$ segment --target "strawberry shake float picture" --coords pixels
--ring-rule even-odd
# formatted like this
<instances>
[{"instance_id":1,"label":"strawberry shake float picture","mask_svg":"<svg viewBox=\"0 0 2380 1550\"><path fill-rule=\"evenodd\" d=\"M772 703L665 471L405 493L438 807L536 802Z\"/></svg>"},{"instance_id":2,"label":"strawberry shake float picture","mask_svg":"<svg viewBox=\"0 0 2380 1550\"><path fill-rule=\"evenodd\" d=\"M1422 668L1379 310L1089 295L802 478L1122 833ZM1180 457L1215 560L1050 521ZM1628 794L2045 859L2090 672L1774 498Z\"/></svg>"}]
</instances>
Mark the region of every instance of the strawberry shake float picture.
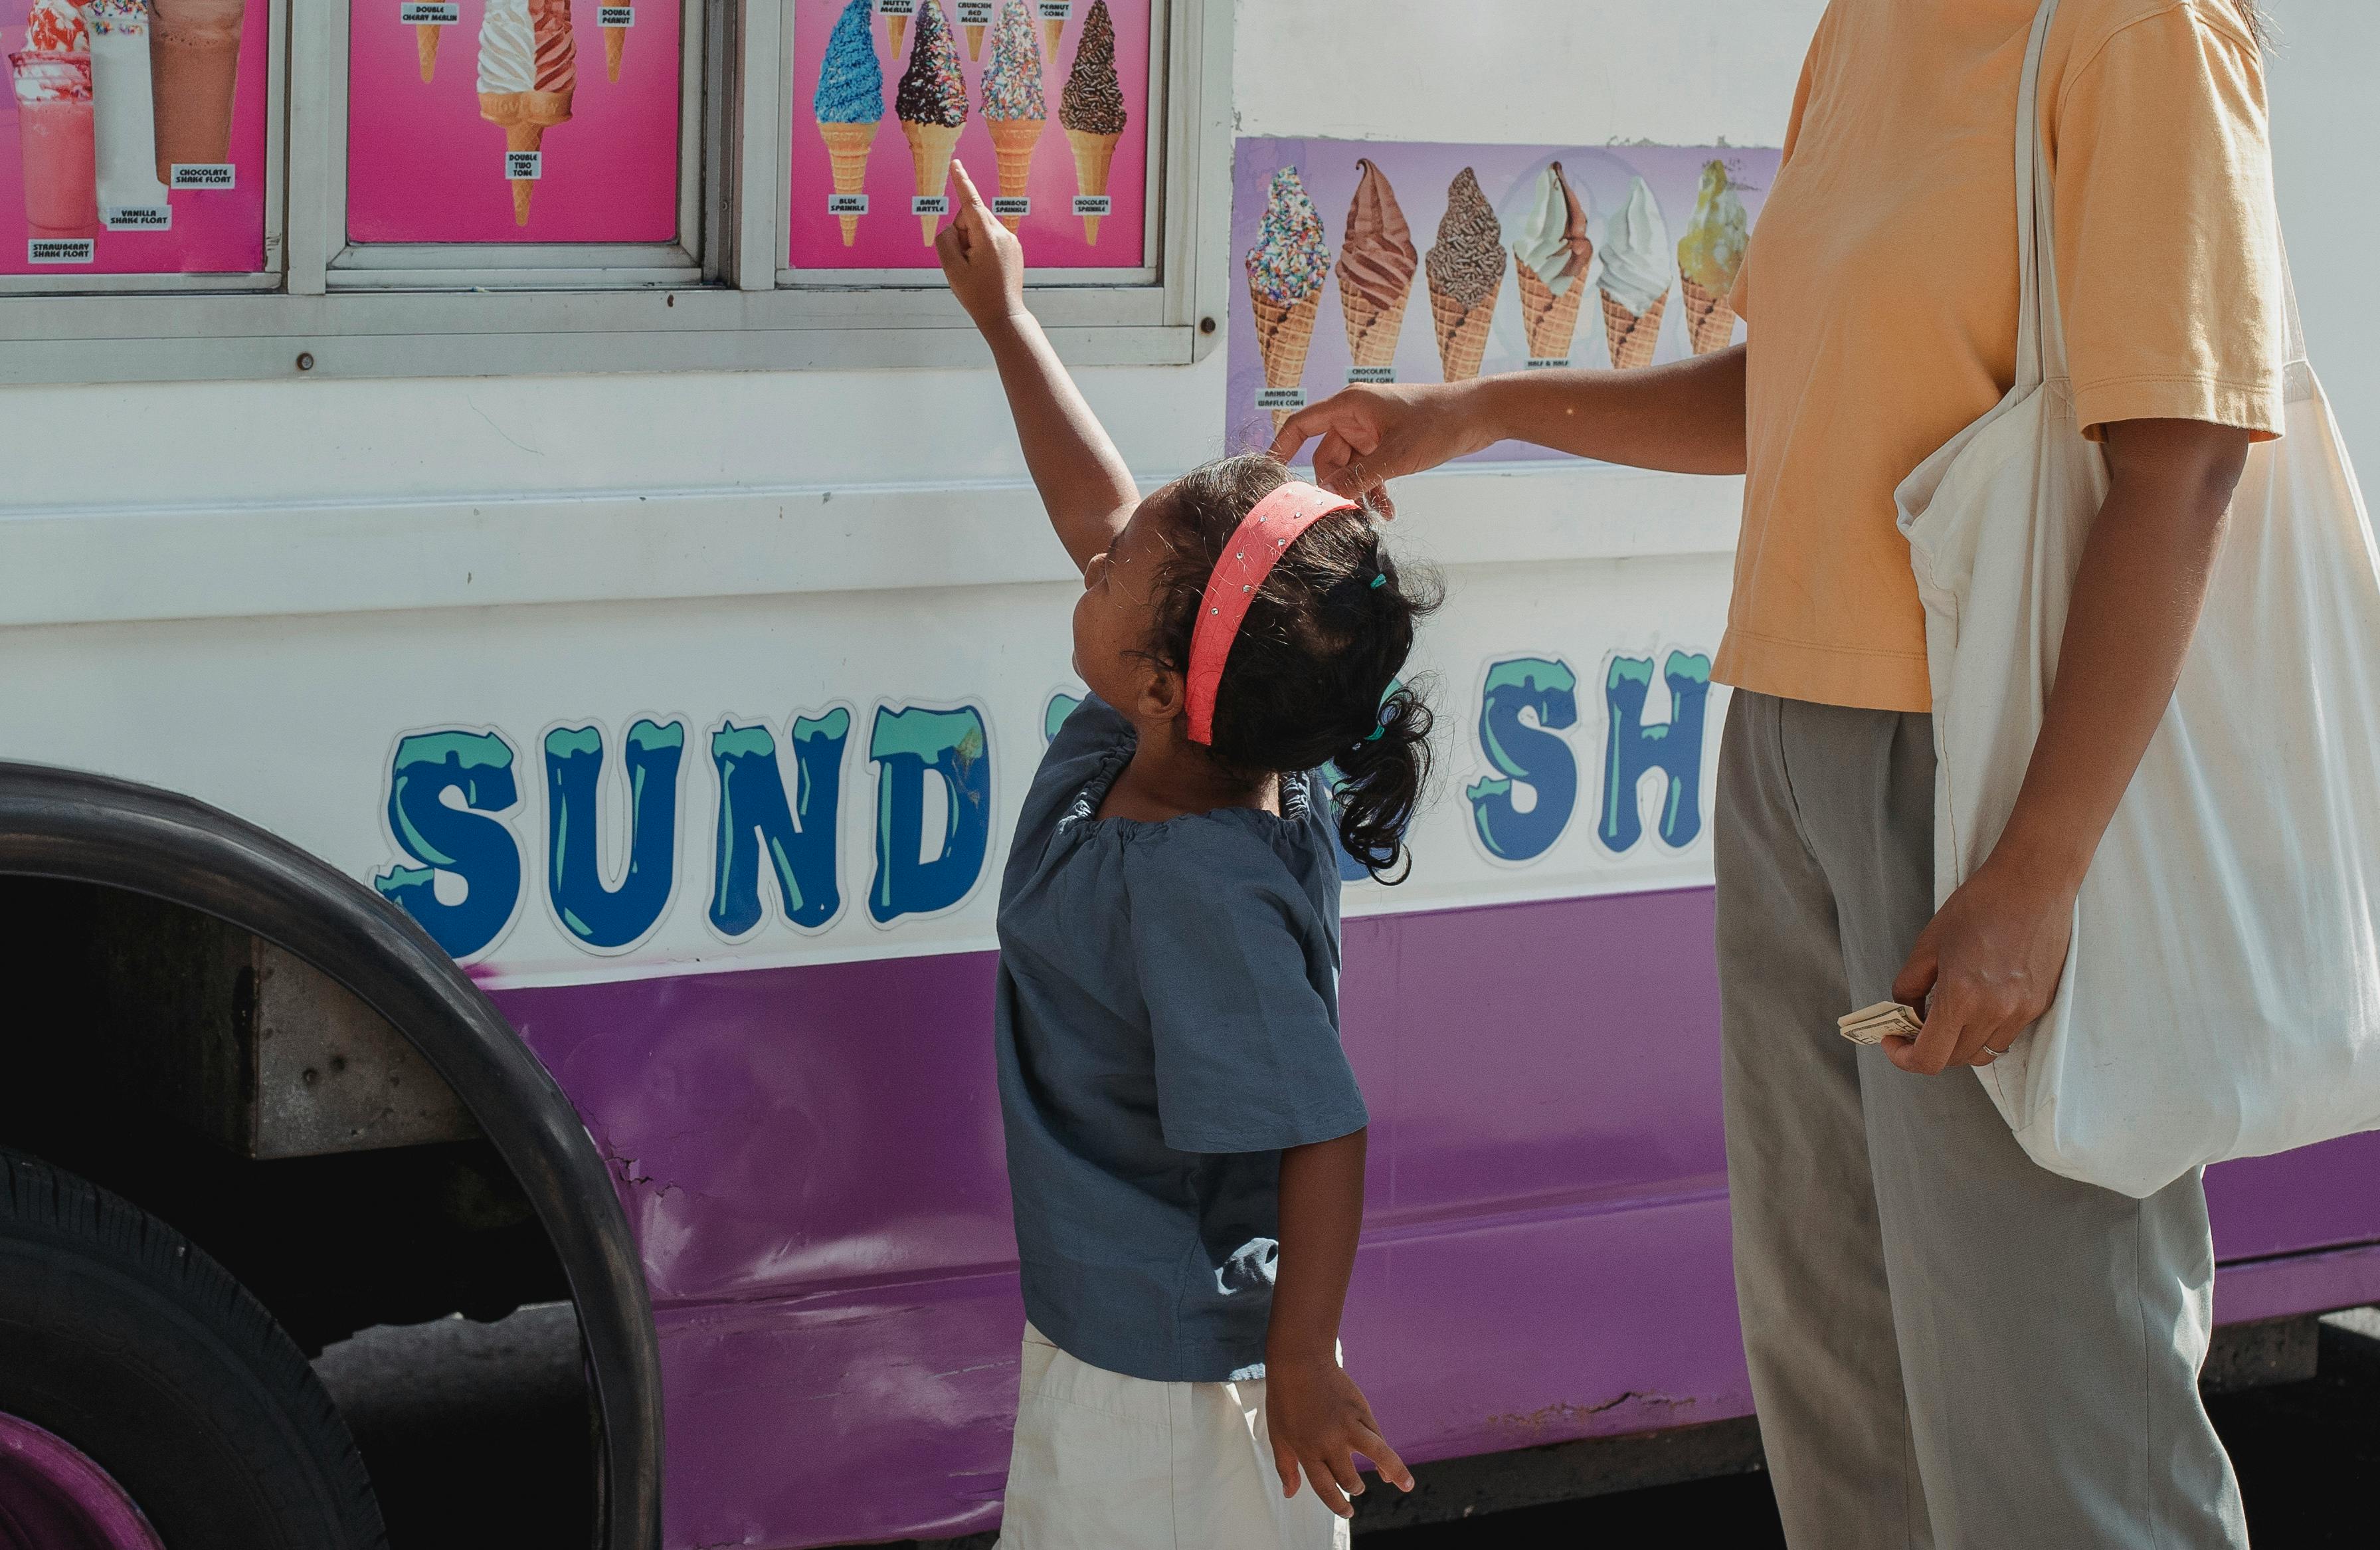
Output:
<instances>
[{"instance_id":1,"label":"strawberry shake float picture","mask_svg":"<svg viewBox=\"0 0 2380 1550\"><path fill-rule=\"evenodd\" d=\"M814 116L829 154L836 203L863 199L868 159L884 111L882 75L875 53L869 0L848 0L831 34L812 104ZM861 212L857 208L838 210L844 247L854 246Z\"/></svg>"},{"instance_id":2,"label":"strawberry shake float picture","mask_svg":"<svg viewBox=\"0 0 2380 1550\"><path fill-rule=\"evenodd\" d=\"M247 0L147 0L152 22L149 51L154 97L156 176L171 187L176 165L219 166L228 162Z\"/></svg>"},{"instance_id":3,"label":"strawberry shake float picture","mask_svg":"<svg viewBox=\"0 0 2380 1550\"><path fill-rule=\"evenodd\" d=\"M925 245L932 246L941 214L946 211L950 162L970 108L956 45L939 0L921 0L916 18L910 63L897 88L895 110L911 150L917 201L935 202L917 211Z\"/></svg>"},{"instance_id":4,"label":"strawberry shake float picture","mask_svg":"<svg viewBox=\"0 0 2380 1550\"><path fill-rule=\"evenodd\" d=\"M68 0L36 0L28 19L26 47L9 55L13 92L18 109L27 226L33 240L91 237L98 231L92 74L89 35L80 10Z\"/></svg>"},{"instance_id":5,"label":"strawberry shake float picture","mask_svg":"<svg viewBox=\"0 0 2380 1550\"><path fill-rule=\"evenodd\" d=\"M1403 318L1421 259L1389 179L1370 159L1359 159L1360 178L1351 204L1336 271L1352 364L1358 380L1389 380Z\"/></svg>"},{"instance_id":6,"label":"strawberry shake float picture","mask_svg":"<svg viewBox=\"0 0 2380 1550\"><path fill-rule=\"evenodd\" d=\"M1531 360L1568 361L1594 247L1587 235L1587 210L1557 160L1540 174L1512 247Z\"/></svg>"},{"instance_id":7,"label":"strawberry shake float picture","mask_svg":"<svg viewBox=\"0 0 2380 1550\"><path fill-rule=\"evenodd\" d=\"M511 183L516 226L528 226L535 180L542 177L541 150L545 130L571 119L577 66L568 0L488 0L480 29L478 83L482 116L505 129L505 175Z\"/></svg>"},{"instance_id":8,"label":"strawberry shake float picture","mask_svg":"<svg viewBox=\"0 0 2380 1550\"><path fill-rule=\"evenodd\" d=\"M1448 203L1425 264L1438 346L1446 382L1467 381L1478 376L1505 268L1500 223L1486 198L1473 168L1464 167L1450 187Z\"/></svg>"},{"instance_id":9,"label":"strawberry shake float picture","mask_svg":"<svg viewBox=\"0 0 2380 1550\"><path fill-rule=\"evenodd\" d=\"M152 224L127 219L136 211L161 223L167 205L166 187L158 176L157 134L151 62L151 18L145 0L84 0L83 16L90 38L93 82L96 200L104 224Z\"/></svg>"},{"instance_id":10,"label":"strawberry shake float picture","mask_svg":"<svg viewBox=\"0 0 2380 1550\"><path fill-rule=\"evenodd\" d=\"M1671 282L1670 257L1667 227L1648 186L1640 176L1633 180L1629 195L1621 211L1607 221L1599 286L1612 366L1629 370L1652 364Z\"/></svg>"},{"instance_id":11,"label":"strawberry shake float picture","mask_svg":"<svg viewBox=\"0 0 2380 1550\"><path fill-rule=\"evenodd\" d=\"M1245 260L1258 350L1264 365L1267 390L1286 397L1300 387L1330 259L1321 220L1295 167L1284 167L1273 176L1257 241ZM1295 406L1271 405L1276 431Z\"/></svg>"},{"instance_id":12,"label":"strawberry shake float picture","mask_svg":"<svg viewBox=\"0 0 2380 1550\"><path fill-rule=\"evenodd\" d=\"M1111 162L1128 120L1116 65L1113 22L1105 0L1094 0L1078 37L1075 59L1062 95L1060 117L1076 164L1078 197L1103 202L1107 201ZM1083 214L1087 242L1096 246L1102 212L1095 209Z\"/></svg>"},{"instance_id":13,"label":"strawberry shake float picture","mask_svg":"<svg viewBox=\"0 0 2380 1550\"><path fill-rule=\"evenodd\" d=\"M1731 343L1737 317L1728 302L1748 243L1748 217L1724 162L1712 159L1703 167L1694 216L1678 248L1682 294L1686 304L1691 348L1697 356L1725 349Z\"/></svg>"},{"instance_id":14,"label":"strawberry shake float picture","mask_svg":"<svg viewBox=\"0 0 2380 1550\"><path fill-rule=\"evenodd\" d=\"M1046 125L1047 104L1043 85L1043 59L1038 35L1025 0L1005 0L994 31L991 60L983 80L983 116L997 153L999 194L993 209L1009 230L1015 231L1026 212L1030 174L1035 153Z\"/></svg>"}]
</instances>

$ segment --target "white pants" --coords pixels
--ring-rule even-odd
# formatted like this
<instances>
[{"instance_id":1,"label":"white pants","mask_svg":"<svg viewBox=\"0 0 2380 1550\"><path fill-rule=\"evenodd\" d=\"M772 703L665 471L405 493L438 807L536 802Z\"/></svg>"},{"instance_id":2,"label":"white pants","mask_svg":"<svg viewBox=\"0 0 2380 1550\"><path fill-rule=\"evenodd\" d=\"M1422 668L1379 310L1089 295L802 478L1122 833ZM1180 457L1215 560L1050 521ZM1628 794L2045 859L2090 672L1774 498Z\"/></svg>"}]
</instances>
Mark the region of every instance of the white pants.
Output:
<instances>
[{"instance_id":1,"label":"white pants","mask_svg":"<svg viewBox=\"0 0 2380 1550\"><path fill-rule=\"evenodd\" d=\"M1265 1422L1265 1383L1162 1383L1124 1376L1088 1365L1059 1349L1028 1324L1024 1334L1019 1405L1000 1548L1011 1550L1347 1550L1350 1531L1303 1480L1294 1498L1283 1498Z\"/></svg>"}]
</instances>

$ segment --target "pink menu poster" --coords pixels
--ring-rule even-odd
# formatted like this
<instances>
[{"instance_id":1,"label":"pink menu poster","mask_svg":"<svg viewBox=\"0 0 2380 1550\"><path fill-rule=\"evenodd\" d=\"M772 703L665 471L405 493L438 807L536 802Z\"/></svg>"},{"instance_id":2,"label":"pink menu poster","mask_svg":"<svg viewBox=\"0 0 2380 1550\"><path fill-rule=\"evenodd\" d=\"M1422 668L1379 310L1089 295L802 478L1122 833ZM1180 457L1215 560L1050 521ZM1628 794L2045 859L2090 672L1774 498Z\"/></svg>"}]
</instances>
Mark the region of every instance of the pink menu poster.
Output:
<instances>
[{"instance_id":1,"label":"pink menu poster","mask_svg":"<svg viewBox=\"0 0 2380 1550\"><path fill-rule=\"evenodd\" d=\"M1149 0L795 0L788 262L796 270L937 268L929 231L947 222L946 160L955 157L1020 236L1028 265L1037 269L1139 268L1145 262L1151 51Z\"/></svg>"},{"instance_id":2,"label":"pink menu poster","mask_svg":"<svg viewBox=\"0 0 2380 1550\"><path fill-rule=\"evenodd\" d=\"M21 239L0 238L0 274L62 276L93 274L254 274L264 266L268 0L177 0L89 5L91 20L65 0L0 0L0 50L12 83L0 136L0 229L13 222Z\"/></svg>"},{"instance_id":3,"label":"pink menu poster","mask_svg":"<svg viewBox=\"0 0 2380 1550\"><path fill-rule=\"evenodd\" d=\"M667 243L678 238L682 6L674 0L613 6L574 0L450 0L443 5L397 0L351 0L348 120L347 236L357 242L557 243Z\"/></svg>"}]
</instances>

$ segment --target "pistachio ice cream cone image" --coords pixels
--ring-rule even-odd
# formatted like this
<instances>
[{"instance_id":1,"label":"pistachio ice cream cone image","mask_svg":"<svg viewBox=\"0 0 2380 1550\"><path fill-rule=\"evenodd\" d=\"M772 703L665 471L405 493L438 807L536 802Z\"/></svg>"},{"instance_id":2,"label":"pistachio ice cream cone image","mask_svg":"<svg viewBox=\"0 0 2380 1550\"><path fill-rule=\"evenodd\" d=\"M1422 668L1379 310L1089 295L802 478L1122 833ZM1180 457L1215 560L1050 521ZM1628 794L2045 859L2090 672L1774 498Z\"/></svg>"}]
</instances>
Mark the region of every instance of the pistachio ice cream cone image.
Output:
<instances>
[{"instance_id":1,"label":"pistachio ice cream cone image","mask_svg":"<svg viewBox=\"0 0 2380 1550\"><path fill-rule=\"evenodd\" d=\"M1474 169L1465 166L1450 187L1448 203L1425 265L1436 335L1445 381L1469 381L1479 373L1506 263L1500 222L1481 189Z\"/></svg>"},{"instance_id":2,"label":"pistachio ice cream cone image","mask_svg":"<svg viewBox=\"0 0 2380 1550\"><path fill-rule=\"evenodd\" d=\"M1374 162L1359 157L1360 178L1351 204L1336 269L1339 292L1353 367L1361 372L1391 369L1404 314L1421 261L1408 225L1389 180Z\"/></svg>"},{"instance_id":3,"label":"pistachio ice cream cone image","mask_svg":"<svg viewBox=\"0 0 2380 1550\"><path fill-rule=\"evenodd\" d=\"M920 0L909 65L897 88L895 111L910 147L918 199L947 199L950 163L969 111L958 51L939 0ZM918 215L924 244L930 247L934 241L940 214L929 213Z\"/></svg>"},{"instance_id":4,"label":"pistachio ice cream cone image","mask_svg":"<svg viewBox=\"0 0 2380 1550\"><path fill-rule=\"evenodd\" d=\"M1631 369L1649 365L1653 360L1670 287L1670 251L1667 227L1648 187L1641 177L1633 179L1625 203L1607 223L1598 284L1611 362L1616 369Z\"/></svg>"},{"instance_id":5,"label":"pistachio ice cream cone image","mask_svg":"<svg viewBox=\"0 0 2380 1550\"><path fill-rule=\"evenodd\" d=\"M1035 154L1046 126L1047 104L1043 85L1043 56L1026 0L1004 0L993 31L991 59L983 79L983 118L995 146L998 166L998 197L994 210L1012 232L1020 228Z\"/></svg>"},{"instance_id":6,"label":"pistachio ice cream cone image","mask_svg":"<svg viewBox=\"0 0 2380 1550\"><path fill-rule=\"evenodd\" d=\"M1295 389L1301 383L1330 260L1321 220L1295 168L1286 166L1273 175L1256 245L1245 258L1257 340L1268 389ZM1276 431L1290 412L1277 408L1273 411Z\"/></svg>"},{"instance_id":7,"label":"pistachio ice cream cone image","mask_svg":"<svg viewBox=\"0 0 2380 1550\"><path fill-rule=\"evenodd\" d=\"M869 0L849 0L832 30L812 103L813 115L829 154L833 189L836 196L856 196L864 193L868 155L883 115L883 81L875 52ZM854 246L860 215L853 211L839 214L844 246Z\"/></svg>"},{"instance_id":8,"label":"pistachio ice cream cone image","mask_svg":"<svg viewBox=\"0 0 2380 1550\"><path fill-rule=\"evenodd\" d=\"M537 177L541 177L542 140L548 128L570 120L577 80L577 59L569 0L488 0L480 30L478 83L482 116L505 129L506 174L511 184L516 226L528 226L536 177L515 175L514 155L524 153L539 154Z\"/></svg>"},{"instance_id":9,"label":"pistachio ice cream cone image","mask_svg":"<svg viewBox=\"0 0 2380 1550\"><path fill-rule=\"evenodd\" d=\"M1105 0L1094 0L1078 35L1075 55L1061 98L1060 120L1075 159L1078 197L1106 200L1112 160L1127 124L1127 115L1116 65L1113 23ZM1096 213L1083 214L1087 243L1096 246L1102 216Z\"/></svg>"},{"instance_id":10,"label":"pistachio ice cream cone image","mask_svg":"<svg viewBox=\"0 0 2380 1550\"><path fill-rule=\"evenodd\" d=\"M1588 214L1585 204L1557 160L1539 175L1512 246L1530 360L1537 361L1568 361L1595 248L1587 235Z\"/></svg>"},{"instance_id":11,"label":"pistachio ice cream cone image","mask_svg":"<svg viewBox=\"0 0 2380 1550\"><path fill-rule=\"evenodd\" d=\"M1729 301L1748 242L1748 218L1724 162L1711 160L1703 168L1694 217L1677 249L1682 293L1686 305L1691 348L1696 355L1717 352L1731 344L1737 318Z\"/></svg>"}]
</instances>

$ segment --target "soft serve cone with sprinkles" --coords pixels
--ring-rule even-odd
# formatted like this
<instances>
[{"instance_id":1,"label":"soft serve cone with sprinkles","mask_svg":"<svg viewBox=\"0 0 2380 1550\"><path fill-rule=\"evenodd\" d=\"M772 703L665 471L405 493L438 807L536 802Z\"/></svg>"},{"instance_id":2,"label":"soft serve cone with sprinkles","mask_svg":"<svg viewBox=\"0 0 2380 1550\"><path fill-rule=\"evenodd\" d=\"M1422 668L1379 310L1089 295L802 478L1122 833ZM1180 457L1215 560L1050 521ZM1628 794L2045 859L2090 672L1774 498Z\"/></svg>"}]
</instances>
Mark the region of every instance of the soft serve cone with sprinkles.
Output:
<instances>
[{"instance_id":1,"label":"soft serve cone with sprinkles","mask_svg":"<svg viewBox=\"0 0 2380 1550\"><path fill-rule=\"evenodd\" d=\"M917 199L946 201L950 164L969 110L957 49L939 0L920 0L909 67L898 84L895 111L911 148ZM919 214L923 240L929 248L934 241L940 214L930 211Z\"/></svg>"},{"instance_id":2,"label":"soft serve cone with sprinkles","mask_svg":"<svg viewBox=\"0 0 2380 1550\"><path fill-rule=\"evenodd\" d=\"M812 105L814 117L829 153L833 188L838 203L864 194L868 159L883 114L883 83L875 52L869 0L849 0L831 33ZM854 246L860 216L856 211L838 211L844 247Z\"/></svg>"},{"instance_id":3,"label":"soft serve cone with sprinkles","mask_svg":"<svg viewBox=\"0 0 2380 1550\"><path fill-rule=\"evenodd\" d=\"M1245 258L1257 337L1269 391L1299 389L1330 260L1321 220L1294 166L1275 173L1256 244ZM1289 409L1273 407L1275 430L1288 418Z\"/></svg>"},{"instance_id":4,"label":"soft serve cone with sprinkles","mask_svg":"<svg viewBox=\"0 0 2380 1550\"><path fill-rule=\"evenodd\" d=\"M1425 261L1428 288L1444 379L1451 383L1478 376L1506 264L1500 224L1471 167L1464 167L1452 183L1436 242Z\"/></svg>"},{"instance_id":5,"label":"soft serve cone with sprinkles","mask_svg":"<svg viewBox=\"0 0 2380 1550\"><path fill-rule=\"evenodd\" d=\"M1111 164L1128 118L1116 65L1113 23L1105 0L1094 0L1078 37L1075 56L1062 95L1060 117L1076 165L1078 196L1086 199L1107 200ZM1088 212L1083 215L1087 243L1097 245L1101 214Z\"/></svg>"},{"instance_id":6,"label":"soft serve cone with sprinkles","mask_svg":"<svg viewBox=\"0 0 2380 1550\"><path fill-rule=\"evenodd\" d=\"M1724 162L1713 159L1703 167L1694 217L1678 247L1682 295L1686 302L1691 348L1695 355L1713 353L1730 345L1737 317L1728 302L1748 243L1748 218Z\"/></svg>"},{"instance_id":7,"label":"soft serve cone with sprinkles","mask_svg":"<svg viewBox=\"0 0 2380 1550\"><path fill-rule=\"evenodd\" d=\"M1043 85L1043 56L1026 0L1004 0L993 34L991 60L983 79L983 118L994 143L998 165L997 214L1012 232L1017 230L1024 216L1035 153L1046 126L1047 104Z\"/></svg>"}]
</instances>

